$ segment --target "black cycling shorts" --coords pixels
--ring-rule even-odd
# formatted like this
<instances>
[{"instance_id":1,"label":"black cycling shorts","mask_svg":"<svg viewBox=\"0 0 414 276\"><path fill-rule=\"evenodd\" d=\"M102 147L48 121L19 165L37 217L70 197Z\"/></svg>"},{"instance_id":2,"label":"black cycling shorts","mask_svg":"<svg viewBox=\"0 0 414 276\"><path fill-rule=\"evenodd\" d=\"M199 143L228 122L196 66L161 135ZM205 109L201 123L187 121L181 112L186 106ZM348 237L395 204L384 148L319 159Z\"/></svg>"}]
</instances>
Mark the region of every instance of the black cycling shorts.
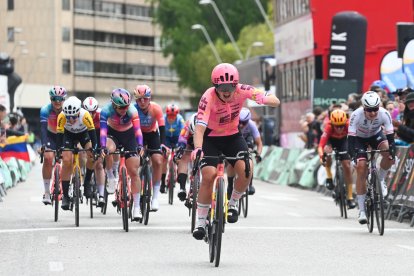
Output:
<instances>
[{"instance_id":1,"label":"black cycling shorts","mask_svg":"<svg viewBox=\"0 0 414 276\"><path fill-rule=\"evenodd\" d=\"M156 151L152 151L151 150L150 155L155 154L162 154L160 145L161 145L160 141L160 137L159 133L154 131L155 132L149 132L143 133L143 142L145 147L146 145L148 149L153 150L158 150Z\"/></svg>"},{"instance_id":2,"label":"black cycling shorts","mask_svg":"<svg viewBox=\"0 0 414 276\"><path fill-rule=\"evenodd\" d=\"M246 142L240 133L238 133L228 136L224 136L212 137L205 134L204 136L202 149L205 156L218 156L220 151L223 154L228 157L234 157L241 151L248 151L248 148ZM211 166L216 167L218 163L218 158L202 158L200 166L201 168L205 166ZM234 166L237 160L228 160L229 165Z\"/></svg>"},{"instance_id":3,"label":"black cycling shorts","mask_svg":"<svg viewBox=\"0 0 414 276\"><path fill-rule=\"evenodd\" d=\"M84 131L79 133L73 133L66 130L65 129L63 140L63 144L65 149L72 149L77 146L78 143L80 143L83 149L84 147L85 149L85 145L89 142L91 141L87 130Z\"/></svg>"},{"instance_id":4,"label":"black cycling shorts","mask_svg":"<svg viewBox=\"0 0 414 276\"><path fill-rule=\"evenodd\" d=\"M114 129L109 126L108 127L108 138L112 139L118 149L119 147L123 146L125 151L136 151L137 147L137 143L135 137L135 133L133 127L132 127L127 130L122 132L114 130ZM127 159L131 157L137 156L137 153L129 153L125 154L125 156L126 160Z\"/></svg>"},{"instance_id":5,"label":"black cycling shorts","mask_svg":"<svg viewBox=\"0 0 414 276\"><path fill-rule=\"evenodd\" d=\"M47 131L47 136L46 147L53 150L56 150L56 148L57 134L55 133L53 133L49 131Z\"/></svg>"},{"instance_id":6,"label":"black cycling shorts","mask_svg":"<svg viewBox=\"0 0 414 276\"><path fill-rule=\"evenodd\" d=\"M362 149L362 150L367 151L369 145L372 149L377 150L381 144L388 139L386 137L383 133L381 129L377 134L368 138L356 137L355 146L355 151L357 154L357 159L367 159L367 155L366 152L361 153L357 152Z\"/></svg>"},{"instance_id":7,"label":"black cycling shorts","mask_svg":"<svg viewBox=\"0 0 414 276\"><path fill-rule=\"evenodd\" d=\"M329 138L328 143L329 146L330 144L332 148L335 148L340 152L348 152L348 146L347 137L345 137L341 139ZM338 156L339 160L350 160L350 155L348 153L346 154L342 154Z\"/></svg>"}]
</instances>

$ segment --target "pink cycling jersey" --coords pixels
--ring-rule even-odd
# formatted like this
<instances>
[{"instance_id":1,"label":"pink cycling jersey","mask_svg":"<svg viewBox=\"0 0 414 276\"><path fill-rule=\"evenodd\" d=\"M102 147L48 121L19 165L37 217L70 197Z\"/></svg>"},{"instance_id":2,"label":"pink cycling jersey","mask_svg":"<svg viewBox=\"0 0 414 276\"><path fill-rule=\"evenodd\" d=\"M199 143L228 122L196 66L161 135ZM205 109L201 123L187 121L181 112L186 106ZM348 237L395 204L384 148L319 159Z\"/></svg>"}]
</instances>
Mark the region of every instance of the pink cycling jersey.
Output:
<instances>
[{"instance_id":1,"label":"pink cycling jersey","mask_svg":"<svg viewBox=\"0 0 414 276\"><path fill-rule=\"evenodd\" d=\"M232 135L238 132L239 116L240 111L246 99L250 99L262 105L266 94L263 91L259 90L252 86L244 84L238 84L233 96L233 99L229 102L225 102L218 98L214 87L209 88L203 95L199 102L197 120L197 124L207 127L210 131L207 136L227 136Z\"/></svg>"}]
</instances>

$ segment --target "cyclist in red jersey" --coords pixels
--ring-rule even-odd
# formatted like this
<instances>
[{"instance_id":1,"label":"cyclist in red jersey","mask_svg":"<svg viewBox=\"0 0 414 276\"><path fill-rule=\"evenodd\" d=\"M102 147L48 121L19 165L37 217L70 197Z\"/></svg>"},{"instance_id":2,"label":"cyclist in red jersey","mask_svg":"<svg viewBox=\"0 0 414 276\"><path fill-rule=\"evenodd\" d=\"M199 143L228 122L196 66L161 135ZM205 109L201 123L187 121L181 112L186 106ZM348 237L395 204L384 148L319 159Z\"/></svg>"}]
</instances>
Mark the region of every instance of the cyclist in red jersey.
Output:
<instances>
[{"instance_id":1,"label":"cyclist in red jersey","mask_svg":"<svg viewBox=\"0 0 414 276\"><path fill-rule=\"evenodd\" d=\"M326 124L318 146L318 152L321 164L325 167L327 176L326 183L327 189L332 190L334 188L331 169L332 159L329 155L325 161L323 157L324 153L331 153L333 148L337 148L339 152L348 151L348 145L347 138L349 122L346 114L343 110L337 109L330 113L330 121ZM347 188L347 200L348 208L352 209L356 207L353 197L353 191L352 174L349 154L334 157L340 159L343 168L345 181Z\"/></svg>"},{"instance_id":2,"label":"cyclist in red jersey","mask_svg":"<svg viewBox=\"0 0 414 276\"><path fill-rule=\"evenodd\" d=\"M261 105L266 105L276 107L281 103L275 95L268 94L249 85L239 84L239 74L237 68L231 64L225 63L221 63L214 68L211 75L211 79L214 87L208 88L199 101L197 121L194 136L194 149L191 155L193 161L197 155L217 156L220 152L229 157L235 157L240 151L248 151L247 145L238 128L239 122L239 114L246 100L250 99ZM197 206L197 222L196 227L193 233L193 237L198 240L203 239L206 233L206 220L211 202L211 198L218 160L209 158L202 158L200 165L202 176L202 181L200 187ZM246 189L252 176L253 165L250 159L250 175L246 178L244 160L228 160L230 166L234 167L237 177L231 197L229 201L229 206L227 221L232 224L238 221L238 215L237 204L241 196Z\"/></svg>"}]
</instances>

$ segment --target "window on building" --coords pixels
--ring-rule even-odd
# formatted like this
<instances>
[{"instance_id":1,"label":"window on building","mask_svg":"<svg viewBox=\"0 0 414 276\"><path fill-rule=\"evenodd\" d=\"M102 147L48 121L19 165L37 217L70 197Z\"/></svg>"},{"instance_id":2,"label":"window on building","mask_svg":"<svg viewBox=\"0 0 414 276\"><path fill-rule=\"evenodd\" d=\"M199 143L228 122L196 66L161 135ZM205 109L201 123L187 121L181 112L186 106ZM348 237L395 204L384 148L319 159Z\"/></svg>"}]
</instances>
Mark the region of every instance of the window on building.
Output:
<instances>
[{"instance_id":1,"label":"window on building","mask_svg":"<svg viewBox=\"0 0 414 276\"><path fill-rule=\"evenodd\" d=\"M7 41L10 42L14 42L15 40L15 36L14 27L8 27L7 30Z\"/></svg>"},{"instance_id":2,"label":"window on building","mask_svg":"<svg viewBox=\"0 0 414 276\"><path fill-rule=\"evenodd\" d=\"M65 74L70 74L71 72L71 61L68 59L63 59L62 62L62 73Z\"/></svg>"},{"instance_id":3,"label":"window on building","mask_svg":"<svg viewBox=\"0 0 414 276\"><path fill-rule=\"evenodd\" d=\"M14 10L14 0L8 0L7 3L7 10L10 11Z\"/></svg>"},{"instance_id":4,"label":"window on building","mask_svg":"<svg viewBox=\"0 0 414 276\"><path fill-rule=\"evenodd\" d=\"M62 10L64 10L69 11L70 9L70 0L62 0Z\"/></svg>"},{"instance_id":5,"label":"window on building","mask_svg":"<svg viewBox=\"0 0 414 276\"><path fill-rule=\"evenodd\" d=\"M63 27L62 30L62 41L65 42L70 42L70 28L66 27Z\"/></svg>"}]
</instances>

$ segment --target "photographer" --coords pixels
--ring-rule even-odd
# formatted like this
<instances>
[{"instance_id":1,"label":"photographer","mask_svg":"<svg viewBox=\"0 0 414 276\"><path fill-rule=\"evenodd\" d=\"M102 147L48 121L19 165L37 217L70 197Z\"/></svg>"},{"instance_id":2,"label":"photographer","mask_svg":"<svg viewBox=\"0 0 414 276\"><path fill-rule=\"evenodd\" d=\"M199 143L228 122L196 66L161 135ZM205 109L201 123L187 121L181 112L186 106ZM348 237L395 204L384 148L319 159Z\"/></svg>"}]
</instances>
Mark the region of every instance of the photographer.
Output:
<instances>
[{"instance_id":1,"label":"photographer","mask_svg":"<svg viewBox=\"0 0 414 276\"><path fill-rule=\"evenodd\" d=\"M403 140L408 143L410 143L414 142L414 92L411 92L406 95L404 103L405 107L402 118L402 122L399 120L393 120L393 125L396 130L397 135Z\"/></svg>"}]
</instances>

